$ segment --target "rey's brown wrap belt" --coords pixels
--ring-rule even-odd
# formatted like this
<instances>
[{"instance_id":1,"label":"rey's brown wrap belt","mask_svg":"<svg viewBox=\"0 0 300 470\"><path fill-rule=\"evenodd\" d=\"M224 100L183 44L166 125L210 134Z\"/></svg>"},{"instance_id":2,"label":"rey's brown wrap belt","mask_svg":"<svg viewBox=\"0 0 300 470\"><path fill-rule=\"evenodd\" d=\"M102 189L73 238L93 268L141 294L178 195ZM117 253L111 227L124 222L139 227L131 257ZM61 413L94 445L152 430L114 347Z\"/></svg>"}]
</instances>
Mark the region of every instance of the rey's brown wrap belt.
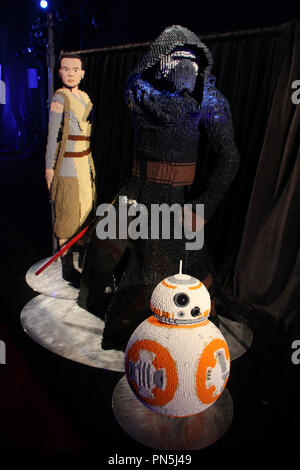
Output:
<instances>
[{"instance_id":1,"label":"rey's brown wrap belt","mask_svg":"<svg viewBox=\"0 0 300 470\"><path fill-rule=\"evenodd\" d=\"M183 186L192 184L195 178L196 166L196 162L185 163L167 162L145 161L134 159L134 162L132 171L132 175L140 177L152 182L169 184L173 186Z\"/></svg>"},{"instance_id":2,"label":"rey's brown wrap belt","mask_svg":"<svg viewBox=\"0 0 300 470\"><path fill-rule=\"evenodd\" d=\"M87 155L90 153L90 149L86 149L86 150L78 152L66 152L64 153L64 157L75 158L82 157ZM90 137L79 135L69 135L68 138L68 140L77 141L90 141Z\"/></svg>"}]
</instances>

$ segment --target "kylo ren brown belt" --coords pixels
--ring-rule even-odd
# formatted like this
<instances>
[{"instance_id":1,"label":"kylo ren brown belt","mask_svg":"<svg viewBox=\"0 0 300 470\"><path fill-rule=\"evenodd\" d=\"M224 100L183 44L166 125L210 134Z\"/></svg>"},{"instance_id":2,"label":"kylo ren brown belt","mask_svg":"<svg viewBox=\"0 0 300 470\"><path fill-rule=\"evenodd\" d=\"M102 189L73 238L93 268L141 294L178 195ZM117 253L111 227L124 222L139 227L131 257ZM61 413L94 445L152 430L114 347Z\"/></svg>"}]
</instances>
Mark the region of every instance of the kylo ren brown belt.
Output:
<instances>
[{"instance_id":1,"label":"kylo ren brown belt","mask_svg":"<svg viewBox=\"0 0 300 470\"><path fill-rule=\"evenodd\" d=\"M183 186L192 184L195 178L196 164L195 162L187 163L144 161L134 159L134 165L133 163L132 175L140 177L148 181L152 181L152 182L169 184L173 186Z\"/></svg>"}]
</instances>

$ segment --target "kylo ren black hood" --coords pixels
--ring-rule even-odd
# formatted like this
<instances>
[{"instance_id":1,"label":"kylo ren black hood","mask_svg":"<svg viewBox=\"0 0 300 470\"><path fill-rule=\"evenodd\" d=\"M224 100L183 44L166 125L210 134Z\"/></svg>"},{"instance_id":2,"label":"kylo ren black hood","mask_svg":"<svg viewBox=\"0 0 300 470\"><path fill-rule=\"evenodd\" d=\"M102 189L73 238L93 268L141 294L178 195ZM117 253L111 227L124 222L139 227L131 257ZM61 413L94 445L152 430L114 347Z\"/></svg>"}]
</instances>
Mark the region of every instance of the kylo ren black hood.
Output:
<instances>
[{"instance_id":1,"label":"kylo ren black hood","mask_svg":"<svg viewBox=\"0 0 300 470\"><path fill-rule=\"evenodd\" d=\"M179 25L172 25L174 26L167 27L160 35L150 46L147 52L137 66L128 77L128 85L134 77L138 75L142 76L146 72L158 65L161 59L179 48L184 48L191 49L196 53L204 81L211 72L213 64L212 54L205 44L191 31L188 29Z\"/></svg>"}]
</instances>

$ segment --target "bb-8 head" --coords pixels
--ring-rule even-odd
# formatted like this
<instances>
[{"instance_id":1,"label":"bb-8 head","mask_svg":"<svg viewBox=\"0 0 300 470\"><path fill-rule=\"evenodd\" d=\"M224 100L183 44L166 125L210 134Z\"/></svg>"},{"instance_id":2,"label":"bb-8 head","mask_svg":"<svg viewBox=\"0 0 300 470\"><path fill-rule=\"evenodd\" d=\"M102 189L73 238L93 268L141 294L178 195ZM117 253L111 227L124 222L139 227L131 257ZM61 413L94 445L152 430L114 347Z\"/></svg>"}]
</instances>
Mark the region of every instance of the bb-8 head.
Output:
<instances>
[{"instance_id":1,"label":"bb-8 head","mask_svg":"<svg viewBox=\"0 0 300 470\"><path fill-rule=\"evenodd\" d=\"M211 303L210 296L205 286L197 279L191 276L182 273L181 262L180 265L179 273L163 280L157 285L152 294L150 306L154 316L163 322L171 324L193 324L204 320L210 315Z\"/></svg>"}]
</instances>

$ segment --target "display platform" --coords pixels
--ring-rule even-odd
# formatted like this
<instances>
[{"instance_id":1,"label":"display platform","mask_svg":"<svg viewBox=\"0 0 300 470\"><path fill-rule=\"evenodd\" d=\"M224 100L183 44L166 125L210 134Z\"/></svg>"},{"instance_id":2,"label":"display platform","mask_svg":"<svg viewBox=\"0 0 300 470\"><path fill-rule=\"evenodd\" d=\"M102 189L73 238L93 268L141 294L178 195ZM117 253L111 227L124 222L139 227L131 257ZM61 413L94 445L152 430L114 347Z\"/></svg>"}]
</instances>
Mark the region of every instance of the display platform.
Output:
<instances>
[{"instance_id":1,"label":"display platform","mask_svg":"<svg viewBox=\"0 0 300 470\"><path fill-rule=\"evenodd\" d=\"M152 411L142 404L136 397L132 391L127 381L126 376L123 376L114 389L112 400L112 406L115 417L122 429L131 437L142 444L152 448L163 450L198 450L213 444L223 436L229 428L232 421L234 408L230 392L226 389L215 403L203 412L192 416L175 418L162 415Z\"/></svg>"},{"instance_id":2,"label":"display platform","mask_svg":"<svg viewBox=\"0 0 300 470\"><path fill-rule=\"evenodd\" d=\"M250 347L252 343L253 339L253 333L251 329L245 323L241 322L233 321L225 317L218 315L219 321L218 327L221 332L226 340L230 353L231 361L236 359L243 355Z\"/></svg>"},{"instance_id":3,"label":"display platform","mask_svg":"<svg viewBox=\"0 0 300 470\"><path fill-rule=\"evenodd\" d=\"M124 371L124 353L121 351L110 350L106 351L101 349L102 334L105 322L78 306L76 301L55 298L41 294L28 301L21 313L21 323L24 330L33 340L50 351L68 359L87 365L99 368L122 372Z\"/></svg>"},{"instance_id":4,"label":"display platform","mask_svg":"<svg viewBox=\"0 0 300 470\"><path fill-rule=\"evenodd\" d=\"M78 296L78 290L62 278L62 274L61 257L57 258L54 262L38 275L35 274L40 268L48 262L51 258L49 257L34 264L26 273L26 282L34 291L52 297L63 299L71 299L76 300ZM78 257L76 253L74 253L74 265L79 270L78 263Z\"/></svg>"}]
</instances>

